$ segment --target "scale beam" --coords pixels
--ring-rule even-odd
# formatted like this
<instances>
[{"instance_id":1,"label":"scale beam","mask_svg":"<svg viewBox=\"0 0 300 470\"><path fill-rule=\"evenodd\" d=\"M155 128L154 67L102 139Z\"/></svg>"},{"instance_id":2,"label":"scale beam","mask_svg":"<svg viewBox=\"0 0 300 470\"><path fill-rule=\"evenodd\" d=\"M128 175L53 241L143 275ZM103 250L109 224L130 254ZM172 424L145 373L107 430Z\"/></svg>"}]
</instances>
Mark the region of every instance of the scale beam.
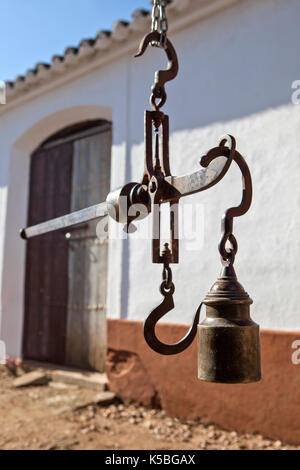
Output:
<instances>
[{"instance_id":1,"label":"scale beam","mask_svg":"<svg viewBox=\"0 0 300 470\"><path fill-rule=\"evenodd\" d=\"M143 204L147 207L147 198L145 198L145 191L140 183L130 183L108 194L107 201L39 224L27 228L23 228L20 233L21 237L25 240L51 232L60 230L64 230L76 225L106 216L108 215L117 221L125 224L130 222L128 215L129 208L135 204ZM166 190L162 192L159 203L165 203L198 192L205 190L219 182L223 177L227 171L231 163L230 154L230 148L219 146L209 151L201 160L201 164L206 167L199 170L191 174L182 176L168 176L163 179L167 183ZM121 196L123 196L127 202L126 207L121 204ZM145 216L152 211L150 206L146 212ZM136 219L133 215L132 220Z\"/></svg>"},{"instance_id":2,"label":"scale beam","mask_svg":"<svg viewBox=\"0 0 300 470\"><path fill-rule=\"evenodd\" d=\"M42 235L47 233L68 228L79 224L106 216L108 214L107 209L107 204L108 203L104 202L66 215L61 217L56 218L27 228L22 229L20 233L21 237L26 240L36 236Z\"/></svg>"}]
</instances>

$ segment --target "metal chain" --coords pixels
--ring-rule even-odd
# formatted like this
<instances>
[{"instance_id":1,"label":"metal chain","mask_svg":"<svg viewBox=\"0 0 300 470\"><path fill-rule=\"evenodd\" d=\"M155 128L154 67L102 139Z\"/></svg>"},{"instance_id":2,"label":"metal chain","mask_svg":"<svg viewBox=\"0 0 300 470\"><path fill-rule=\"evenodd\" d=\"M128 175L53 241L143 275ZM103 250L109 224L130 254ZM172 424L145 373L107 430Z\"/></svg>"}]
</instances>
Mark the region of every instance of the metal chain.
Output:
<instances>
[{"instance_id":1,"label":"metal chain","mask_svg":"<svg viewBox=\"0 0 300 470\"><path fill-rule=\"evenodd\" d=\"M164 47L168 30L168 22L167 18L166 13L167 0L153 0L152 19L152 32L158 32L161 36L160 43L152 43L152 45L159 47Z\"/></svg>"},{"instance_id":2,"label":"metal chain","mask_svg":"<svg viewBox=\"0 0 300 470\"><path fill-rule=\"evenodd\" d=\"M169 289L175 289L172 280L172 271L170 267L169 268L169 263L171 256L171 254L168 243L164 243L164 249L162 253L163 262L164 264L162 275L162 279L161 290L162 290L167 293Z\"/></svg>"},{"instance_id":3,"label":"metal chain","mask_svg":"<svg viewBox=\"0 0 300 470\"><path fill-rule=\"evenodd\" d=\"M162 284L166 289L170 289L173 283L172 280L172 272L170 266L169 268L169 263L164 263L164 265L162 275L162 279L163 283Z\"/></svg>"},{"instance_id":4,"label":"metal chain","mask_svg":"<svg viewBox=\"0 0 300 470\"><path fill-rule=\"evenodd\" d=\"M225 244L224 246L224 250L223 251L220 247L221 260L222 264L227 265L233 265L235 260L235 256L237 252L238 248L238 244L236 239L232 232L226 237L227 241L230 245L230 247L226 248Z\"/></svg>"}]
</instances>

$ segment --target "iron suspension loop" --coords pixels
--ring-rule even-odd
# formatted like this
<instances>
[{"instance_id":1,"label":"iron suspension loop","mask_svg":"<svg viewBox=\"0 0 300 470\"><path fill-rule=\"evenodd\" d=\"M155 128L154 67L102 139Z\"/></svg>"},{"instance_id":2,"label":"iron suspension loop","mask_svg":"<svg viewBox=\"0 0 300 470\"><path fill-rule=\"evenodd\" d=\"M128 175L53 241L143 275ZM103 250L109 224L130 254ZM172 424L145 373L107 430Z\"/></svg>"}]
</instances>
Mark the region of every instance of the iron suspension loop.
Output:
<instances>
[{"instance_id":1,"label":"iron suspension loop","mask_svg":"<svg viewBox=\"0 0 300 470\"><path fill-rule=\"evenodd\" d=\"M240 205L227 209L222 218L222 235L219 244L219 250L221 257L222 265L233 265L238 248L238 244L233 232L233 221L234 217L238 217L243 215L247 212L251 205L252 199L252 181L250 171L247 164L242 155L237 152L235 152L233 159L237 164L242 174L242 182L243 186L242 199ZM230 245L229 249L225 247L228 241Z\"/></svg>"}]
</instances>

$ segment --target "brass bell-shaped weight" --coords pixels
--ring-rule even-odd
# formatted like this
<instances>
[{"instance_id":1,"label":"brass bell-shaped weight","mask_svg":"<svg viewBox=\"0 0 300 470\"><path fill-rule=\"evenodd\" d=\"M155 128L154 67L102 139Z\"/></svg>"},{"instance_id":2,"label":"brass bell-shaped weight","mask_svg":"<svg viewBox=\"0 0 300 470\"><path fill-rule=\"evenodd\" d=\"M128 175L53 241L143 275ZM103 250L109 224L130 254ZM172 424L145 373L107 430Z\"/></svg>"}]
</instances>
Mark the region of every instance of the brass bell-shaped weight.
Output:
<instances>
[{"instance_id":1,"label":"brass bell-shaped weight","mask_svg":"<svg viewBox=\"0 0 300 470\"><path fill-rule=\"evenodd\" d=\"M250 306L253 302L237 279L233 266L231 265L223 268L222 273L202 302L206 305L206 318L198 326L198 378L204 381L222 383L246 383L255 382L261 380L259 326L250 317Z\"/></svg>"}]
</instances>

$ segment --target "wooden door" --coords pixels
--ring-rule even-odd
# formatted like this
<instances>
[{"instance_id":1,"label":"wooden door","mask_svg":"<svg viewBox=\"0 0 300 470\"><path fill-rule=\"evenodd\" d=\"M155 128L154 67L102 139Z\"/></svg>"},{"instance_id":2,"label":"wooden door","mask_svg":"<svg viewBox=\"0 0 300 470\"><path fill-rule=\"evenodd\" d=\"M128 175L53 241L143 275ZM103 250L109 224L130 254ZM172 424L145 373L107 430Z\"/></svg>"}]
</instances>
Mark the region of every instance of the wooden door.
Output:
<instances>
[{"instance_id":1,"label":"wooden door","mask_svg":"<svg viewBox=\"0 0 300 470\"><path fill-rule=\"evenodd\" d=\"M54 232L28 241L26 263L24 335L23 344L23 354L25 358L61 364L66 364L85 369L104 370L106 349L105 332L105 314L107 271L107 243L100 242L96 236L96 220L70 231L71 238L65 238L65 232ZM38 150L32 156L31 164L29 210L28 223L32 225L105 200L109 190L111 142L111 127L106 124L88 137L86 131L79 135L68 136L65 140L60 137L58 143Z\"/></svg>"},{"instance_id":2,"label":"wooden door","mask_svg":"<svg viewBox=\"0 0 300 470\"><path fill-rule=\"evenodd\" d=\"M62 364L65 359L65 351L68 291L68 245L63 233L55 232L27 241L25 293L25 309L23 353L25 358ZM72 172L73 143L68 143L49 149L39 149L31 156L30 190L28 224L33 225L69 212L70 208Z\"/></svg>"}]
</instances>

